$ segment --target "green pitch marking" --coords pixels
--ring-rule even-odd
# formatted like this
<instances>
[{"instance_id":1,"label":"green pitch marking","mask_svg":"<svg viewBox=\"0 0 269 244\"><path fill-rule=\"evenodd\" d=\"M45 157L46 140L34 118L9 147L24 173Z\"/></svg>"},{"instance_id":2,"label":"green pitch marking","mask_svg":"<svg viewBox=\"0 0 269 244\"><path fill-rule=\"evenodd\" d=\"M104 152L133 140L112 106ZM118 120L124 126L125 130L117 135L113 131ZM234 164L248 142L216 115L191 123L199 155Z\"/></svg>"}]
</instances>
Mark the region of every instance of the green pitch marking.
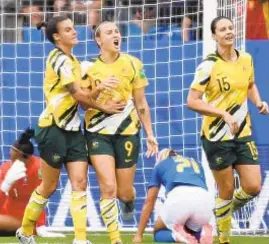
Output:
<instances>
[{"instance_id":1,"label":"green pitch marking","mask_svg":"<svg viewBox=\"0 0 269 244\"><path fill-rule=\"evenodd\" d=\"M269 244L269 237L259 237L240 236L236 237L232 237L232 244ZM73 237L74 236L70 235L65 238L36 238L37 243L40 244L71 244L73 240ZM98 233L90 234L89 232L88 236L88 240L89 240L94 244L110 244L109 240L106 234L104 233ZM16 238L14 237L0 237L0 243L11 244L16 244L18 243ZM127 234L125 233L121 236L123 236L123 243L126 244L132 244L133 233ZM152 235L148 234L144 236L144 240L143 243L148 244L154 244L153 240Z\"/></svg>"}]
</instances>

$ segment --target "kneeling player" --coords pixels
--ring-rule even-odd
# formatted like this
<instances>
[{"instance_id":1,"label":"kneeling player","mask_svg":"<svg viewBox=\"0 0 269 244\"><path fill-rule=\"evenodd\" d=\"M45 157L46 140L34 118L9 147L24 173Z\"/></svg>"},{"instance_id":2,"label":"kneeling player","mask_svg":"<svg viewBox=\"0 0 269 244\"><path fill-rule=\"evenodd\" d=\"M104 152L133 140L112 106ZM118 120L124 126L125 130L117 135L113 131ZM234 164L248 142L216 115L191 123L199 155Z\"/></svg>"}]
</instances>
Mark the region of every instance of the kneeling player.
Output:
<instances>
[{"instance_id":1,"label":"kneeling player","mask_svg":"<svg viewBox=\"0 0 269 244\"><path fill-rule=\"evenodd\" d=\"M179 242L195 244L196 243L209 244L213 243L212 228L209 224L214 204L210 202L210 198L206 187L204 172L202 166L190 158L185 158L173 150L169 149L164 149L159 153L156 165L152 173L152 177L148 187L149 189L142 211L138 230L133 240L134 243L142 243L143 234L154 207L161 185L165 187L167 196L154 227L154 242Z\"/></svg>"}]
</instances>

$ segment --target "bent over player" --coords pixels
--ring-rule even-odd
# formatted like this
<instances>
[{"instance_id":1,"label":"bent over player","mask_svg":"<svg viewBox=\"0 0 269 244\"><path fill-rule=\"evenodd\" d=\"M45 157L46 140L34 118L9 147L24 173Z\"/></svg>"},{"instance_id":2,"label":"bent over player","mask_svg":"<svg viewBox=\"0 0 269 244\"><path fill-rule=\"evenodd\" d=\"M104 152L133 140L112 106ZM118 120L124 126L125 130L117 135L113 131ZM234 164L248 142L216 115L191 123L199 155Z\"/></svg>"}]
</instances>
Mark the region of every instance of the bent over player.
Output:
<instances>
[{"instance_id":1,"label":"bent over player","mask_svg":"<svg viewBox=\"0 0 269 244\"><path fill-rule=\"evenodd\" d=\"M154 242L176 243L175 242L194 244L198 243L209 244L213 244L212 231L212 227L208 224L212 215L213 204L211 203L205 180L204 170L201 165L191 158L186 158L180 155L175 151L171 149L163 149L158 156L158 160L153 170L151 179L148 186L147 196L143 207L137 232L132 243L143 243L143 234L149 219L151 215L161 186L165 187L167 197L161 208L159 217L157 219L154 228Z\"/></svg>"}]
</instances>

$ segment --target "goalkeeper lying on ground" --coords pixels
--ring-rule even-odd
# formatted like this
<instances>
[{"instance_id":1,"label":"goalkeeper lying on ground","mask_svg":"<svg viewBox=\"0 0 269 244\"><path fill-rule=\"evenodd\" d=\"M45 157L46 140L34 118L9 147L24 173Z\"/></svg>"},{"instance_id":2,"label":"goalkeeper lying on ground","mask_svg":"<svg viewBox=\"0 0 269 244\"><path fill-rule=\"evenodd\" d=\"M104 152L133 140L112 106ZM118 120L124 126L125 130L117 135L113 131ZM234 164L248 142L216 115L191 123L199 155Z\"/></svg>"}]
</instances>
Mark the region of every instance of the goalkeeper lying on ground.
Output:
<instances>
[{"instance_id":1,"label":"goalkeeper lying on ground","mask_svg":"<svg viewBox=\"0 0 269 244\"><path fill-rule=\"evenodd\" d=\"M33 145L30 140L34 135L34 131L28 128L11 147L10 152L10 161L3 163L0 167L0 236L15 235L15 231L20 227L26 206L34 189L39 185L41 180L40 169L40 159L33 155L34 149ZM44 237L64 237L64 235L59 233L52 233L47 231L45 226L46 218L46 214L44 210L36 225L36 229L37 235Z\"/></svg>"}]
</instances>

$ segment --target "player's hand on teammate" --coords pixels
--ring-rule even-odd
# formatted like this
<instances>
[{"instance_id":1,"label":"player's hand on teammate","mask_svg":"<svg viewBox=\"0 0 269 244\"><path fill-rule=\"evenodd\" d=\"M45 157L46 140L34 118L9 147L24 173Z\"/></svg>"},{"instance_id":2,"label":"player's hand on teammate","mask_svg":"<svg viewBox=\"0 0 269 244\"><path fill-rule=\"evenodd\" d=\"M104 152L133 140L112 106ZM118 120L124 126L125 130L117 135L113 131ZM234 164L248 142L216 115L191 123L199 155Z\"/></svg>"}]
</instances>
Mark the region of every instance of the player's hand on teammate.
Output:
<instances>
[{"instance_id":1,"label":"player's hand on teammate","mask_svg":"<svg viewBox=\"0 0 269 244\"><path fill-rule=\"evenodd\" d=\"M136 234L133 239L132 242L134 244L138 244L142 243L143 239L143 236L137 233Z\"/></svg>"},{"instance_id":2,"label":"player's hand on teammate","mask_svg":"<svg viewBox=\"0 0 269 244\"><path fill-rule=\"evenodd\" d=\"M111 99L107 101L106 102L103 107L103 111L106 113L110 114L114 114L121 113L124 109L124 108L126 105L127 104L123 101L114 101Z\"/></svg>"},{"instance_id":3,"label":"player's hand on teammate","mask_svg":"<svg viewBox=\"0 0 269 244\"><path fill-rule=\"evenodd\" d=\"M5 178L2 183L1 188L1 190L7 194L8 194L9 191L14 183L18 180L26 176L26 169L25 165L22 161L18 160L15 160L10 168L7 173Z\"/></svg>"},{"instance_id":4,"label":"player's hand on teammate","mask_svg":"<svg viewBox=\"0 0 269 244\"><path fill-rule=\"evenodd\" d=\"M109 91L114 89L118 86L119 82L119 80L117 78L113 77L109 77L109 78L101 82L97 87L98 90L100 91L104 90L108 90Z\"/></svg>"},{"instance_id":5,"label":"player's hand on teammate","mask_svg":"<svg viewBox=\"0 0 269 244\"><path fill-rule=\"evenodd\" d=\"M153 156L158 153L158 143L155 137L153 136L148 136L147 139L147 149L146 156L147 158Z\"/></svg>"},{"instance_id":6,"label":"player's hand on teammate","mask_svg":"<svg viewBox=\"0 0 269 244\"><path fill-rule=\"evenodd\" d=\"M259 111L260 114L268 114L269 112L269 110L267 102L263 101L261 103L257 105L257 107Z\"/></svg>"},{"instance_id":7,"label":"player's hand on teammate","mask_svg":"<svg viewBox=\"0 0 269 244\"><path fill-rule=\"evenodd\" d=\"M226 112L225 112L223 116L224 121L229 125L230 129L232 134L234 135L239 131L239 127L237 122L235 121L230 113Z\"/></svg>"}]
</instances>

